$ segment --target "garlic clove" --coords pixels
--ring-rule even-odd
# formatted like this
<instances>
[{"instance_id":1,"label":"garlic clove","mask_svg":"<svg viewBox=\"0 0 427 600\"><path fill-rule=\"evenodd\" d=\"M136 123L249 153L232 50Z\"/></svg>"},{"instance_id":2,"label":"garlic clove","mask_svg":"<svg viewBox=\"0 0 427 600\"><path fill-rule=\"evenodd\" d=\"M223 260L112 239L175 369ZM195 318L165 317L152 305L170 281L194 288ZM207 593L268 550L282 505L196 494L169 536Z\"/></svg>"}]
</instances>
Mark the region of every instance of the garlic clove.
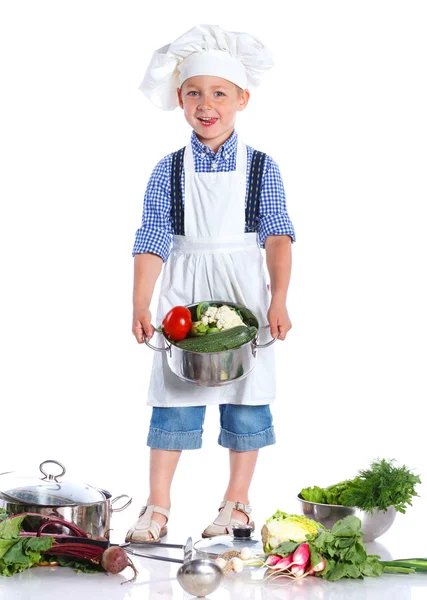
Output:
<instances>
[{"instance_id":1,"label":"garlic clove","mask_svg":"<svg viewBox=\"0 0 427 600\"><path fill-rule=\"evenodd\" d=\"M219 557L215 560L215 564L221 568L222 570L226 566L227 562L226 560L220 557Z\"/></svg>"},{"instance_id":2,"label":"garlic clove","mask_svg":"<svg viewBox=\"0 0 427 600\"><path fill-rule=\"evenodd\" d=\"M243 561L239 558L237 557L233 557L230 562L231 566L233 572L238 573L239 573L243 570L244 566L244 565Z\"/></svg>"},{"instance_id":3,"label":"garlic clove","mask_svg":"<svg viewBox=\"0 0 427 600\"><path fill-rule=\"evenodd\" d=\"M252 551L248 547L244 547L240 552L240 558L244 561L252 559L253 557Z\"/></svg>"}]
</instances>

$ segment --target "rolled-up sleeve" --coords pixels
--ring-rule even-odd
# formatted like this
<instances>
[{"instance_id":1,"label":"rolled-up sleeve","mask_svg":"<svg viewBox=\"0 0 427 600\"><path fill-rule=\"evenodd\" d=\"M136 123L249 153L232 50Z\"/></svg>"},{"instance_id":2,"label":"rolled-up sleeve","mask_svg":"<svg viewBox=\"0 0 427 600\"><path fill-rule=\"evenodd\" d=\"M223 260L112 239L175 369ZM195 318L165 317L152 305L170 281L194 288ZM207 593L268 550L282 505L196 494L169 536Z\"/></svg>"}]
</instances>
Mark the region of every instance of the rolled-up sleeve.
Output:
<instances>
[{"instance_id":1,"label":"rolled-up sleeve","mask_svg":"<svg viewBox=\"0 0 427 600\"><path fill-rule=\"evenodd\" d=\"M277 164L274 160L267 156L265 164L261 187L258 227L259 242L261 247L264 248L266 238L270 235L288 235L294 243L295 239L295 234L293 225L287 212L285 191L279 168Z\"/></svg>"},{"instance_id":2,"label":"rolled-up sleeve","mask_svg":"<svg viewBox=\"0 0 427 600\"><path fill-rule=\"evenodd\" d=\"M170 253L173 232L171 218L171 200L170 177L171 166L169 156L161 160L154 169L150 177L144 197L144 206L141 226L136 232L134 245L132 255L144 253L154 253L161 257L165 263Z\"/></svg>"}]
</instances>

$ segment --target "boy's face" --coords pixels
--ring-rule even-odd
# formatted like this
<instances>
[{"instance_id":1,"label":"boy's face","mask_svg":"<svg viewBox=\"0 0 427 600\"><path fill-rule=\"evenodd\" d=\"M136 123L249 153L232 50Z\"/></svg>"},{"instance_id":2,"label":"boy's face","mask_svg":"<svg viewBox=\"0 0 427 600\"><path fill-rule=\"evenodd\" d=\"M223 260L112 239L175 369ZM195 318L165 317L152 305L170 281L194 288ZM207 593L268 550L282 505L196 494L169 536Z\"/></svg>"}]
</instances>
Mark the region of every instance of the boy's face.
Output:
<instances>
[{"instance_id":1,"label":"boy's face","mask_svg":"<svg viewBox=\"0 0 427 600\"><path fill-rule=\"evenodd\" d=\"M249 98L249 90L242 90L228 80L217 77L204 75L189 78L183 84L181 88L177 90L180 105L184 112L185 118L202 142L215 150L230 136L233 131L237 111L243 110L247 105Z\"/></svg>"}]
</instances>

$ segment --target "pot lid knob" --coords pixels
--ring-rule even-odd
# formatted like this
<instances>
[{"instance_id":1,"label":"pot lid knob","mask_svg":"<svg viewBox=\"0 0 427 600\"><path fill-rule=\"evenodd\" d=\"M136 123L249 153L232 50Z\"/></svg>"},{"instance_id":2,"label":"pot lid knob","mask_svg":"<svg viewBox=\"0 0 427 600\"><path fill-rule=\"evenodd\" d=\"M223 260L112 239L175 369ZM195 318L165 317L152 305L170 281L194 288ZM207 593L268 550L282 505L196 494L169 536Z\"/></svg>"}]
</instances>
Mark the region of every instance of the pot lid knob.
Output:
<instances>
[{"instance_id":1,"label":"pot lid knob","mask_svg":"<svg viewBox=\"0 0 427 600\"><path fill-rule=\"evenodd\" d=\"M233 534L234 539L242 540L243 539L250 539L252 536L253 530L252 526L248 525L241 525L237 526L233 526L232 528Z\"/></svg>"},{"instance_id":2,"label":"pot lid knob","mask_svg":"<svg viewBox=\"0 0 427 600\"><path fill-rule=\"evenodd\" d=\"M40 470L45 477L41 479L44 480L53 481L57 482L57 477L59 477L63 476L66 472L64 465L62 465L59 461L53 460L46 460L41 463L39 467ZM55 475L51 473L47 473L42 467L48 463L52 463L57 465L63 470L59 474Z\"/></svg>"}]
</instances>

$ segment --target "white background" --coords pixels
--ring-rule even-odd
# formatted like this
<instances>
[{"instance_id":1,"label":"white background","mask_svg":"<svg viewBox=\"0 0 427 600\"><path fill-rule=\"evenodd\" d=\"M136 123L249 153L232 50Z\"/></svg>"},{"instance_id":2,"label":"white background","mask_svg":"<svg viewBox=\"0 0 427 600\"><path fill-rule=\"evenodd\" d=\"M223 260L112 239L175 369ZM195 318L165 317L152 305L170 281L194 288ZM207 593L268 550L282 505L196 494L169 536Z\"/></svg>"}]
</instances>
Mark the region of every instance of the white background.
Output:
<instances>
[{"instance_id":1,"label":"white background","mask_svg":"<svg viewBox=\"0 0 427 600\"><path fill-rule=\"evenodd\" d=\"M215 23L231 30L252 32L272 48L277 64L238 119L238 131L247 143L272 155L282 168L290 215L298 232L288 307L294 326L285 343L276 345L278 395L273 409L278 443L261 452L250 498L259 524L278 508L288 510L302 485L328 485L353 475L376 457L394 458L414 469L427 482L426 427L421 412L426 402L426 237L425 233L427 106L425 69L426 29L422 1L296 2L276 2L220 1L213 3L76 0L7 1L0 3L0 110L1 378L1 470L37 471L39 462L51 457L66 463L70 477L134 496L135 502L125 515L129 526L147 495L148 455L146 440L150 411L145 404L152 354L148 348L138 346L131 335L132 249L135 230L139 228L144 190L152 168L164 155L185 145L191 132L180 110L163 114L137 90L153 51L199 23ZM216 445L218 430L217 408L208 410L203 450L184 453L173 488L173 514L177 520L189 519L200 532L213 518L227 482L227 452Z\"/></svg>"}]
</instances>

